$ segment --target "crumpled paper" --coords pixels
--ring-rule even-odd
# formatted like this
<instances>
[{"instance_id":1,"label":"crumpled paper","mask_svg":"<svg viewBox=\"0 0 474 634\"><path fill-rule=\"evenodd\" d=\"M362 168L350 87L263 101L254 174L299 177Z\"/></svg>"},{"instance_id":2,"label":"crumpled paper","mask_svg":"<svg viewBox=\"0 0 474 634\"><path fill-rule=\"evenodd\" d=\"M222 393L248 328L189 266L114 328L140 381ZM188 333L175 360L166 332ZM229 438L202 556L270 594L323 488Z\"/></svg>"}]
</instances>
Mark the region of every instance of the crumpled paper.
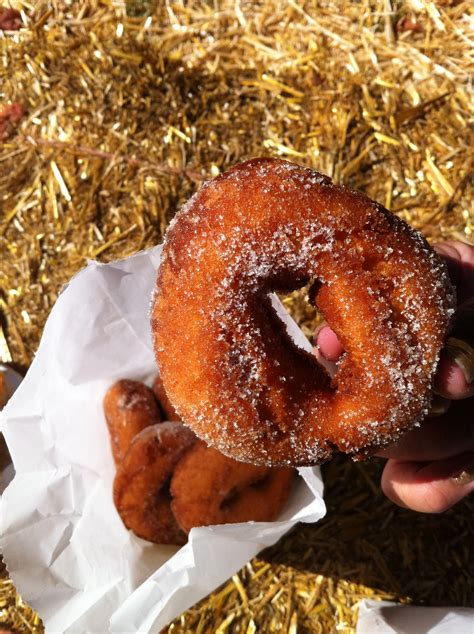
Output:
<instances>
[{"instance_id":1,"label":"crumpled paper","mask_svg":"<svg viewBox=\"0 0 474 634\"><path fill-rule=\"evenodd\" d=\"M299 521L316 523L325 513L319 469L300 469L301 476L282 515L274 522L231 525L193 529L186 547L156 546L136 537L124 527L112 502L112 487L115 470L101 404L105 391L119 377L150 381L156 372L147 313L161 255L160 246L124 260L105 265L92 262L70 282L59 297L46 324L39 350L25 379L1 414L2 427L17 474L2 496L0 520L0 545L11 576L21 595L39 612L48 632L155 632L227 579L260 550L274 543ZM302 346L309 345L294 324L290 326ZM291 320L281 306L281 315L291 324Z\"/></svg>"},{"instance_id":2,"label":"crumpled paper","mask_svg":"<svg viewBox=\"0 0 474 634\"><path fill-rule=\"evenodd\" d=\"M359 613L356 634L474 634L474 609L470 608L424 607L403 605L385 601L371 601L367 600L360 603Z\"/></svg>"}]
</instances>

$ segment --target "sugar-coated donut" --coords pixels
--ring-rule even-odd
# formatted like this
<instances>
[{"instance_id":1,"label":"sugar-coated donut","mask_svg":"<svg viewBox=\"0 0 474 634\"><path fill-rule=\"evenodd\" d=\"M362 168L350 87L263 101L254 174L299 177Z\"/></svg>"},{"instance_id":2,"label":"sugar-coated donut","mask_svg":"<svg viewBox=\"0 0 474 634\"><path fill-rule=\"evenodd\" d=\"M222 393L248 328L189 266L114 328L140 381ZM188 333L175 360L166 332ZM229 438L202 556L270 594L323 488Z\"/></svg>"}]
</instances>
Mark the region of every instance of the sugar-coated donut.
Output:
<instances>
[{"instance_id":1,"label":"sugar-coated donut","mask_svg":"<svg viewBox=\"0 0 474 634\"><path fill-rule=\"evenodd\" d=\"M180 460L174 471L170 486L172 499L171 508L178 523L187 533L192 527L251 521L271 521L279 514L288 498L295 471L289 467L273 468L242 463L228 457L200 441Z\"/></svg>"},{"instance_id":2,"label":"sugar-coated donut","mask_svg":"<svg viewBox=\"0 0 474 634\"><path fill-rule=\"evenodd\" d=\"M365 195L333 184L328 177L289 162L273 159L256 159L241 164L204 185L178 213L167 231L152 312L152 324L155 352L164 386L181 419L206 441L224 453L250 463L272 465L311 465L330 458L335 449L361 456L397 438L423 418L429 406L431 384L454 305L454 296L444 264L419 233ZM271 304L270 294L275 291L288 292L314 280L312 297L346 350L332 381L312 355L294 346Z\"/></svg>"},{"instance_id":3,"label":"sugar-coated donut","mask_svg":"<svg viewBox=\"0 0 474 634\"><path fill-rule=\"evenodd\" d=\"M187 536L178 525L170 508L169 482L176 465L197 440L192 431L180 423L165 422L146 428L134 438L124 458L118 466L113 489L114 503L124 524L138 536L152 542L164 544L184 544Z\"/></svg>"},{"instance_id":4,"label":"sugar-coated donut","mask_svg":"<svg viewBox=\"0 0 474 634\"><path fill-rule=\"evenodd\" d=\"M103 401L103 408L110 435L113 456L116 464L120 463L128 449L135 435L147 427L159 423L161 419L159 408L152 390L141 382L125 379L115 382L107 391Z\"/></svg>"},{"instance_id":5,"label":"sugar-coated donut","mask_svg":"<svg viewBox=\"0 0 474 634\"><path fill-rule=\"evenodd\" d=\"M161 375L157 375L152 384L152 389L159 403L160 407L163 412L167 421L179 421L180 419L178 415L170 401L164 388L162 380L160 376Z\"/></svg>"}]
</instances>

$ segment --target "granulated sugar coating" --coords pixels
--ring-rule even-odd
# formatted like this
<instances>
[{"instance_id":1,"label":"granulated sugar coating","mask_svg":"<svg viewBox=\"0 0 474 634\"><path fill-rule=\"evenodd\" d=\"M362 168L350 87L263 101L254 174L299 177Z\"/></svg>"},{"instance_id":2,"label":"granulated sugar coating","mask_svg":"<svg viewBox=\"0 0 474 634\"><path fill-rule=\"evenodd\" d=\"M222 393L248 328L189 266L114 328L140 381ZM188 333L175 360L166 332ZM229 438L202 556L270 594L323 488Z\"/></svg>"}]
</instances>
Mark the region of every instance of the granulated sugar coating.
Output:
<instances>
[{"instance_id":1,"label":"granulated sugar coating","mask_svg":"<svg viewBox=\"0 0 474 634\"><path fill-rule=\"evenodd\" d=\"M226 454L254 464L281 465L310 465L329 459L336 449L360 457L398 437L422 419L429 407L431 382L454 305L454 297L444 265L419 233L362 194L335 185L325 176L291 163L274 159L255 159L239 165L203 186L176 216L167 233L152 314L155 350L164 386L179 415L200 437ZM332 381L311 355L295 347L271 305L269 293L290 291L313 281L312 298L346 349Z\"/></svg>"}]
</instances>

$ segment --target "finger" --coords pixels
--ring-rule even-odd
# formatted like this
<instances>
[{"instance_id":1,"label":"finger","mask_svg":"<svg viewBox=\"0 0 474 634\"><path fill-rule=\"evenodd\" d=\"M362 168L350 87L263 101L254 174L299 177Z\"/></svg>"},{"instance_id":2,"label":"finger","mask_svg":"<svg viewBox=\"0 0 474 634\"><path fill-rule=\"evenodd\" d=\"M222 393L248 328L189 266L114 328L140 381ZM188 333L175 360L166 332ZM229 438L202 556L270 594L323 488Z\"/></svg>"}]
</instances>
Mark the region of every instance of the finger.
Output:
<instances>
[{"instance_id":1,"label":"finger","mask_svg":"<svg viewBox=\"0 0 474 634\"><path fill-rule=\"evenodd\" d=\"M429 409L426 419L437 418L445 414L446 414L452 403L452 401L437 394L433 394L432 400Z\"/></svg>"},{"instance_id":2,"label":"finger","mask_svg":"<svg viewBox=\"0 0 474 634\"><path fill-rule=\"evenodd\" d=\"M474 395L474 384L468 382L465 371L451 358L445 349L441 354L434 385L434 391L441 396L450 399L463 399Z\"/></svg>"},{"instance_id":3,"label":"finger","mask_svg":"<svg viewBox=\"0 0 474 634\"><path fill-rule=\"evenodd\" d=\"M474 394L473 373L474 373L472 348L474 308L474 247L459 241L449 241L434 245L435 250L443 256L446 260L450 276L456 287L459 307L453 320L451 336L448 340L446 348L442 353L435 383L435 391L444 397L456 399L465 398Z\"/></svg>"},{"instance_id":4,"label":"finger","mask_svg":"<svg viewBox=\"0 0 474 634\"><path fill-rule=\"evenodd\" d=\"M443 461L426 463L412 462L402 462L394 460L389 460L386 465L382 477L381 483L382 489L386 496L397 505L419 512L430 513L440 513L448 509L474 491L474 481L470 481L466 474L471 473L474 468L474 453L470 452Z\"/></svg>"},{"instance_id":5,"label":"finger","mask_svg":"<svg viewBox=\"0 0 474 634\"><path fill-rule=\"evenodd\" d=\"M337 368L336 363L329 361L323 356L318 348L314 346L313 353L317 360L320 365L326 370L328 374L331 378L335 375Z\"/></svg>"},{"instance_id":6,"label":"finger","mask_svg":"<svg viewBox=\"0 0 474 634\"><path fill-rule=\"evenodd\" d=\"M336 362L344 352L344 349L335 332L327 325L323 325L317 332L315 340L316 347L325 359L332 362Z\"/></svg>"},{"instance_id":7,"label":"finger","mask_svg":"<svg viewBox=\"0 0 474 634\"><path fill-rule=\"evenodd\" d=\"M441 355L434 387L435 391L443 396L455 399L466 398L474 394L474 297L460 305L452 321L451 331Z\"/></svg>"},{"instance_id":8,"label":"finger","mask_svg":"<svg viewBox=\"0 0 474 634\"><path fill-rule=\"evenodd\" d=\"M434 249L445 258L451 280L456 287L459 304L474 296L474 246L458 241L448 241L441 243L435 244Z\"/></svg>"},{"instance_id":9,"label":"finger","mask_svg":"<svg viewBox=\"0 0 474 634\"><path fill-rule=\"evenodd\" d=\"M474 405L474 399L470 399L453 403L450 409L443 416L438 418L426 419L420 426L405 434L397 441L377 453L378 456L401 461L428 461L443 460L468 451L474 451L474 423L472 419L472 412Z\"/></svg>"}]
</instances>

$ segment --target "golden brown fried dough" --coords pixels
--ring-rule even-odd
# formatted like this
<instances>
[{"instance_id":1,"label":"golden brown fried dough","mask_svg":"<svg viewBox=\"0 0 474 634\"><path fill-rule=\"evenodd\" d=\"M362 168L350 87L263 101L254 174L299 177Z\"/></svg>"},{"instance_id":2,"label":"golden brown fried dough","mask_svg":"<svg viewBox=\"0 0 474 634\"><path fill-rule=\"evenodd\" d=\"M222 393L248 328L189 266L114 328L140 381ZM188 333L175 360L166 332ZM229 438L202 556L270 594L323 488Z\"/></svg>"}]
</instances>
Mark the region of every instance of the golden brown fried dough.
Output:
<instances>
[{"instance_id":1,"label":"golden brown fried dough","mask_svg":"<svg viewBox=\"0 0 474 634\"><path fill-rule=\"evenodd\" d=\"M4 372L0 371L0 409L2 409L6 404L8 400L9 396L8 388Z\"/></svg>"},{"instance_id":2,"label":"golden brown fried dough","mask_svg":"<svg viewBox=\"0 0 474 634\"><path fill-rule=\"evenodd\" d=\"M152 542L164 544L184 544L187 536L178 526L170 507L169 480L177 463L196 442L196 436L183 424L166 422L146 428L134 438L124 458L118 467L114 483L114 502L124 524L138 536ZM190 481L189 486L193 486Z\"/></svg>"},{"instance_id":3,"label":"golden brown fried dough","mask_svg":"<svg viewBox=\"0 0 474 634\"><path fill-rule=\"evenodd\" d=\"M192 427L197 435L226 454L249 463L271 465L310 465L329 459L335 450L362 456L394 440L421 420L428 411L433 377L454 306L454 296L444 263L417 231L363 194L333 184L329 178L312 170L278 159L255 159L239 165L204 185L178 213L166 234L152 314L153 343L164 386L184 422ZM309 293L346 350L332 381L313 356L296 347L272 307L270 295L274 291L288 292L312 281L315 292Z\"/></svg>"},{"instance_id":4,"label":"golden brown fried dough","mask_svg":"<svg viewBox=\"0 0 474 634\"><path fill-rule=\"evenodd\" d=\"M181 459L175 468L170 487L172 498L171 508L180 526L188 533L192 527L252 521L271 521L279 514L288 498L295 471L290 468L273 468L252 465L236 461L207 446L203 442L199 442Z\"/></svg>"},{"instance_id":5,"label":"golden brown fried dough","mask_svg":"<svg viewBox=\"0 0 474 634\"><path fill-rule=\"evenodd\" d=\"M109 429L114 459L117 466L123 458L136 434L151 425L159 423L161 419L159 409L153 391L141 382L125 379L117 382L108 390L104 398L103 405L106 421Z\"/></svg>"}]
</instances>

